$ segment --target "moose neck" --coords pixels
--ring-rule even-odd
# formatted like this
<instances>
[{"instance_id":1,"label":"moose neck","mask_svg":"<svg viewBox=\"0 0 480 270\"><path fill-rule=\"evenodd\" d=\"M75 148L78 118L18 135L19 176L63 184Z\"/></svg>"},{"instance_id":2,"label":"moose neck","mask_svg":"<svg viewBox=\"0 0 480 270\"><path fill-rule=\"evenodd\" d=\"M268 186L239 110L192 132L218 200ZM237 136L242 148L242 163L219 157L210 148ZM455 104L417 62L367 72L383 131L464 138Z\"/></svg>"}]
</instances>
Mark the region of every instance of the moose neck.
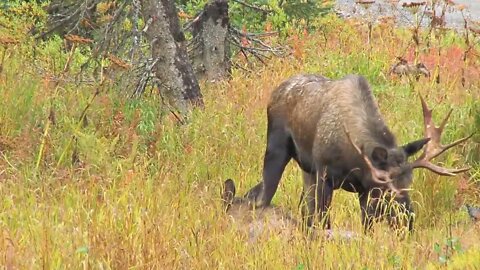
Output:
<instances>
[{"instance_id":1,"label":"moose neck","mask_svg":"<svg viewBox=\"0 0 480 270\"><path fill-rule=\"evenodd\" d=\"M343 98L343 102L350 103L346 110L342 112L344 124L348 127L351 127L355 132L353 135L358 144L367 147L372 147L381 146L385 148L393 148L397 147L395 137L389 129L380 113L379 108L374 99L372 91L366 80L362 77L356 76L346 76L345 78L337 82L334 91L340 94L340 97Z\"/></svg>"}]
</instances>

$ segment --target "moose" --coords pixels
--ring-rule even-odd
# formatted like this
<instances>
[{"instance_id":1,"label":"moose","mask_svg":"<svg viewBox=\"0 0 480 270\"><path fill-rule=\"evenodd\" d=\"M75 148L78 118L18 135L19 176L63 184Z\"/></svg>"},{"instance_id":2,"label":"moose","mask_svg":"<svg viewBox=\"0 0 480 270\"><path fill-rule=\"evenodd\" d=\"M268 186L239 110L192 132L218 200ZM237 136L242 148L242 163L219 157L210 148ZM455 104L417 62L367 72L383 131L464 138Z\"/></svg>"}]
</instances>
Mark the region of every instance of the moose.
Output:
<instances>
[{"instance_id":1,"label":"moose","mask_svg":"<svg viewBox=\"0 0 480 270\"><path fill-rule=\"evenodd\" d=\"M396 58L399 60L390 70L390 73L398 75L399 77L406 76L411 76L417 80L418 81L421 75L425 76L426 77L430 77L430 72L426 66L422 63L413 64L409 63L406 59L399 57Z\"/></svg>"},{"instance_id":2,"label":"moose","mask_svg":"<svg viewBox=\"0 0 480 270\"><path fill-rule=\"evenodd\" d=\"M424 99L420 96L423 112L425 132L425 137L398 147L395 137L387 126L374 99L372 91L366 79L358 75L349 75L341 79L333 80L316 74L303 74L291 77L279 85L272 93L267 109L267 143L264 159L262 181L249 190L245 196L255 207L266 207L271 203L286 165L293 158L303 171L303 189L301 195L302 206L301 210L305 225L310 228L319 221L322 228L331 229L331 224L328 212L332 199L333 191L340 188L347 191L357 193L362 215L362 222L365 232L370 231L374 221L387 218L392 227L397 226L413 230L414 214L408 191L413 179L413 169L424 168L440 175L451 176L466 171L470 168L449 169L433 164L431 160L453 147L469 139L473 134L446 145L441 144L441 134L452 111L449 112L439 127L435 126L432 119L432 110L428 108ZM412 163L407 159L424 148L424 152ZM385 207L394 203L396 207Z\"/></svg>"}]
</instances>

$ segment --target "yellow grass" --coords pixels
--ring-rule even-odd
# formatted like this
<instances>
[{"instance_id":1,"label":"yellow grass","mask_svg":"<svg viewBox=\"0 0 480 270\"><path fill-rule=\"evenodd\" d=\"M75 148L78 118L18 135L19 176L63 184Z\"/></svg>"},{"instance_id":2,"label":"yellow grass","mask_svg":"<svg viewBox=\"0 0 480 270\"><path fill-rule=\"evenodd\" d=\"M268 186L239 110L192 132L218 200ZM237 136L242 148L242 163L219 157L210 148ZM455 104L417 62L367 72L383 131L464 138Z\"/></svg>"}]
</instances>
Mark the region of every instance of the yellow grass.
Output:
<instances>
[{"instance_id":1,"label":"yellow grass","mask_svg":"<svg viewBox=\"0 0 480 270\"><path fill-rule=\"evenodd\" d=\"M379 224L372 235L363 235L356 195L342 191L335 191L332 207L333 227L337 230L350 230L359 234L361 238L351 241L306 240L298 229L294 239L284 239L279 235L266 235L251 244L223 212L220 200L221 183L231 176L235 181L241 195L260 180L266 137L266 104L273 88L291 75L303 72L320 73L332 78L339 78L349 73L360 73L368 78L387 122L401 143L421 138L423 126L418 92L427 96L428 103L435 108L434 116L438 123L451 106L455 109L443 137L447 143L477 130L480 87L479 78L468 78L466 87L461 86L458 73L443 72L441 84L436 84L433 78L410 82L388 75L388 68L410 43L408 34L375 29L374 47L365 46L365 29L330 18L324 20L327 40L319 32L309 35L304 46L297 46L296 55L270 61L267 66L257 65L250 74L235 69L232 81L201 85L206 105L204 111L195 111L187 125L180 126L163 111L157 95L146 95L138 100L127 100L124 94L130 91L107 83L86 113L88 121L80 123L78 119L99 85L61 83L58 94L48 76L38 74L33 68L30 42L9 46L0 77L0 227L3 232L0 244L0 265L22 269L345 269L434 269L446 266L455 269L480 269L480 227L472 222L466 213L463 203L479 204L479 185L480 177L478 136L446 154L439 162L451 167L463 166L468 162L473 168L470 172L452 178L440 177L423 170L416 170L412 194L417 215L416 232L405 239L400 239L384 224ZM301 218L297 207L301 189L301 173L293 161L287 168L273 202L293 212L295 217ZM61 41L55 40L37 46L40 63L53 73L52 60L58 59L57 66L62 67L68 57L61 47ZM445 42L445 50L462 43L457 40ZM473 69L480 63L473 56L467 68ZM51 107L56 120L48 125ZM79 64L74 62L71 68L73 73Z\"/></svg>"}]
</instances>

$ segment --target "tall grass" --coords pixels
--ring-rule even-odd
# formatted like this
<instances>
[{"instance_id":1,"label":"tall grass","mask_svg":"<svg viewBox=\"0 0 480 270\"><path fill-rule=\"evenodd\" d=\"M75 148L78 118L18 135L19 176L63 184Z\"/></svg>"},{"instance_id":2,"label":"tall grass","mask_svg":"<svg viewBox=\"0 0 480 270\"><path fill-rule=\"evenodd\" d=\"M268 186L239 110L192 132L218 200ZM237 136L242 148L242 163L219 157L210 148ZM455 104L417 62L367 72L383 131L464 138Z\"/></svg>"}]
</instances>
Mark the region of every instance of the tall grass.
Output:
<instances>
[{"instance_id":1,"label":"tall grass","mask_svg":"<svg viewBox=\"0 0 480 270\"><path fill-rule=\"evenodd\" d=\"M68 58L57 39L36 46L36 59L34 64L30 41L9 47L0 77L0 226L3 231L3 240L0 244L0 264L26 269L139 269L413 269L438 268L446 265L456 269L480 269L480 229L470 221L463 207L463 203L479 204L480 173L478 135L462 146L448 152L438 161L446 166L459 167L469 164L473 167L470 172L452 178L440 177L424 170L416 170L412 193L417 217L415 233L405 239L398 238L383 223L376 226L374 234L351 241L303 240L300 231L295 239L283 239L277 235L267 235L252 243L234 227L221 209L220 186L227 177L235 179L239 193L245 192L260 180L266 137L266 107L270 93L281 81L294 74L305 72L319 73L337 79L349 73L363 74L370 81L382 113L400 143L422 138L423 127L419 94L426 96L429 104L435 107L434 118L438 123L452 106L454 111L444 134L445 143L479 130L480 84L477 77L470 77L465 88L457 80L460 70L445 64L441 85L423 77L417 82L388 75L389 67L408 45L408 36L401 31L385 31L385 26L374 27L372 35L373 48L368 56L365 29L361 26L328 17L320 22L326 35L315 33L302 37L307 40L304 46L289 45L297 50L291 57L271 60L266 66L257 66L254 74L234 70L232 81L201 85L205 100L205 110L194 112L187 125L179 125L162 107L155 93L136 100L125 99L125 90L108 82L87 111L87 121L79 122L79 117L99 85L62 83L55 94L54 85L46 74L40 75L34 66L41 66L55 74ZM333 228L362 232L357 195L336 190L332 208ZM273 203L291 210L299 219L298 203L301 187L301 172L292 162L287 168ZM52 109L56 115L48 133L44 131ZM72 63L71 74L78 70L79 54ZM45 142L38 168L35 168L43 138ZM445 50L459 46L452 38L445 46ZM472 59L469 68L475 70L479 59Z\"/></svg>"}]
</instances>

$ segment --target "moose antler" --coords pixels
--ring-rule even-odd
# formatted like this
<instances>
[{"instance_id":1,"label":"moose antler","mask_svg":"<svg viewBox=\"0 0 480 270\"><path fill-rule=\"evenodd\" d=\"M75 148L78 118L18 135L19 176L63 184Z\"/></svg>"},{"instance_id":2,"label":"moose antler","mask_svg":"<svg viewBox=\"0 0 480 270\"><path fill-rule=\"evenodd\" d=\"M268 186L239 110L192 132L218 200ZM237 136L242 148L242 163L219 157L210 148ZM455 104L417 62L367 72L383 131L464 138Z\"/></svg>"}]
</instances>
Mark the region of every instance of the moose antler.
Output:
<instances>
[{"instance_id":1,"label":"moose antler","mask_svg":"<svg viewBox=\"0 0 480 270\"><path fill-rule=\"evenodd\" d=\"M424 151L420 157L412 163L412 168L425 168L431 171L441 175L448 176L454 176L458 173L464 172L470 169L470 167L458 169L450 169L439 166L431 163L430 161L444 152L449 149L471 138L475 134L472 134L447 145L441 145L441 135L448 120L453 110L451 109L441 123L439 127L436 127L432 119L432 113L433 109L429 109L425 101L422 96L420 96L422 105L424 119L425 135L426 138L430 138L430 140L426 146Z\"/></svg>"},{"instance_id":2,"label":"moose antler","mask_svg":"<svg viewBox=\"0 0 480 270\"><path fill-rule=\"evenodd\" d=\"M390 175L388 171L383 170L375 168L367 156L368 155L365 155L363 150L356 145L353 141L347 128L344 125L344 130L346 134L349 141L360 155L362 156L364 160L371 172L372 178L373 181L386 187L393 192L396 193L397 196L401 197L401 190L398 189L393 185L393 181L390 177Z\"/></svg>"}]
</instances>

